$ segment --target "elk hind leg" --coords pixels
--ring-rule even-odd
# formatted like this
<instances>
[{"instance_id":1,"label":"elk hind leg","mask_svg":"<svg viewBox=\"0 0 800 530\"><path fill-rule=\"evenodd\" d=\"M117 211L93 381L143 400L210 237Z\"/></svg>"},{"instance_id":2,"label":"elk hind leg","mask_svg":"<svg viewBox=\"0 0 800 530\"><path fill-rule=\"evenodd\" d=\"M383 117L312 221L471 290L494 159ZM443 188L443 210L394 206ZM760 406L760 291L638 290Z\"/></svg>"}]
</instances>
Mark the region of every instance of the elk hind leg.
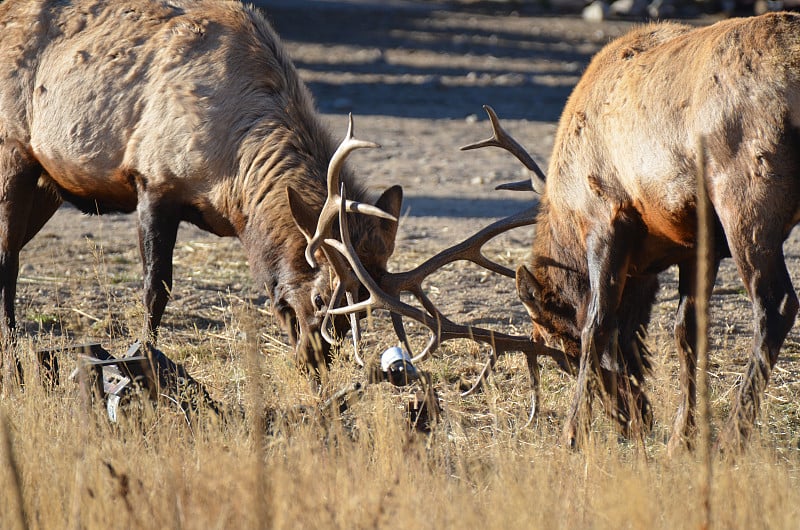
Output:
<instances>
[{"instance_id":1,"label":"elk hind leg","mask_svg":"<svg viewBox=\"0 0 800 530\"><path fill-rule=\"evenodd\" d=\"M18 381L22 382L22 373L21 366L14 347L15 321L15 301L19 267L19 254L21 249L39 230L52 215L60 202L53 192L39 188L38 184L42 169L21 144L11 141L2 141L0 145L0 303L3 359L9 359L9 363L3 363L3 379L11 379L13 371Z\"/></svg>"},{"instance_id":2,"label":"elk hind leg","mask_svg":"<svg viewBox=\"0 0 800 530\"><path fill-rule=\"evenodd\" d=\"M720 216L724 225L727 219L731 227L725 227L731 252L752 303L754 326L753 342L747 367L728 421L720 437L721 447L733 450L740 449L750 434L760 407L760 402L784 340L794 323L799 305L786 265L782 247L785 227L790 225L793 201L783 200L775 203L786 205L783 212L780 208L773 208L769 215L762 215L753 222L747 222L747 216L732 213L729 219ZM787 197L792 196L790 191L775 190Z\"/></svg>"},{"instance_id":3,"label":"elk hind leg","mask_svg":"<svg viewBox=\"0 0 800 530\"><path fill-rule=\"evenodd\" d=\"M798 301L785 265L781 248L777 247L774 256L756 260L753 264L747 263L743 275L753 304L754 326L754 334L752 347L744 378L739 388L737 397L720 441L722 445L732 449L739 449L749 436L758 413L761 399L779 354L780 349L786 336L794 323L798 308Z\"/></svg>"}]
</instances>

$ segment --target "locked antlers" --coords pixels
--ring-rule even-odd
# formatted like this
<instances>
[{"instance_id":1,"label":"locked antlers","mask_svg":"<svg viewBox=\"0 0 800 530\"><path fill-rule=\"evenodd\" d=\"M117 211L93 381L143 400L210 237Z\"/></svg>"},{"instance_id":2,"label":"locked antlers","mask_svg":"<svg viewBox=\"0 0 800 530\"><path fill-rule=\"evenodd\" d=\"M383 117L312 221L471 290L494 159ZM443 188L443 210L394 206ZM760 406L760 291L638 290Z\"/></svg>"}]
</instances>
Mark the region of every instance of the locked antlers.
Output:
<instances>
[{"instance_id":1,"label":"locked antlers","mask_svg":"<svg viewBox=\"0 0 800 530\"><path fill-rule=\"evenodd\" d=\"M529 225L535 222L538 205L495 222L461 242L440 252L412 270L398 273L385 273L377 280L368 273L352 245L345 212L352 211L375 214L364 209L352 210L343 185L335 181L340 187L336 193L332 192L329 172L329 196L326 207L336 199L338 206L329 209L338 212L340 226L341 240L325 236L323 248L335 249L348 263L346 275L352 273L370 294L367 300L354 301L355 290L341 288L346 276L342 277L327 311L328 315L350 315L356 351L356 359L360 362L357 337L359 333L357 322L352 319L354 315L363 311L381 309L390 312L395 332L408 351L412 352L402 318L410 318L429 328L430 334L426 347L420 353L412 358L412 362L423 360L436 350L441 343L453 339L464 338L488 345L491 350L490 358L481 375L482 379L494 365L498 355L510 351L520 351L527 354L534 379L539 377L533 373L536 355L551 356L563 369L568 369L569 361L563 352L531 341L529 337L510 335L454 322L441 312L425 293L422 285L426 278L447 264L461 260L470 261L493 272L514 278L513 271L487 258L482 252L482 248L489 240L513 228ZM493 138L463 148L470 149L486 146L496 146L509 150L539 178L531 181L534 188L543 189L543 174L531 157L517 142L500 127L497 117L490 107L485 107L490 118L494 132ZM402 292L411 294L421 305L422 309L401 301ZM319 226L331 226L333 219L323 220L321 215ZM347 293L347 305L339 306L343 293ZM376 145L360 141L354 148ZM343 145L351 142L351 130ZM480 380L469 392L479 386Z\"/></svg>"},{"instance_id":2,"label":"locked antlers","mask_svg":"<svg viewBox=\"0 0 800 530\"><path fill-rule=\"evenodd\" d=\"M340 176L346 157L356 149L381 147L376 143L355 139L353 131L353 119L351 114L348 121L348 129L345 137L332 156L327 169L327 196L322 208L313 235L309 230L298 224L307 241L305 256L306 260L311 267L317 267L316 252L321 249L334 270L339 281L332 294L328 307L335 307L341 304L344 297L349 305L355 301L360 285L357 279L342 256L323 245L324 240L333 238L333 224L340 212L349 212L362 213L397 222L396 217L375 206L346 199L339 194ZM326 311L321 328L321 334L326 341L331 344L336 341L330 332L332 314ZM353 314L349 316L354 344L358 345L359 335L357 315ZM287 188L290 204L300 199L292 188ZM356 361L363 366L356 346Z\"/></svg>"}]
</instances>

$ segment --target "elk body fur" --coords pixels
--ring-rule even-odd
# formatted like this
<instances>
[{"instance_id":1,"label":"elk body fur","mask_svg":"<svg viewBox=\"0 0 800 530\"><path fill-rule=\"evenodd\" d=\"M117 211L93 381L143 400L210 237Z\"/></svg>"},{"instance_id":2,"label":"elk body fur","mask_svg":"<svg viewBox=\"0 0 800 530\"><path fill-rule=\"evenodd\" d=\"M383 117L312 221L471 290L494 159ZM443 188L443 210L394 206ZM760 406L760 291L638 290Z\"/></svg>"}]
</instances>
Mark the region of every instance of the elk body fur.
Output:
<instances>
[{"instance_id":1,"label":"elk body fur","mask_svg":"<svg viewBox=\"0 0 800 530\"><path fill-rule=\"evenodd\" d=\"M565 440L573 445L586 427L584 413L592 388L599 388L611 412L624 424L649 415L649 406L640 386L649 362L637 334L648 323L657 288L657 273L677 263L680 301L675 324L675 339L680 361L681 402L669 446L671 450L690 443L694 430L695 383L696 183L699 138L705 139L707 163L706 185L715 214L714 277L721 259L732 255L753 305L754 338L749 363L721 441L740 443L751 429L764 390L782 344L795 319L799 305L784 260L782 244L800 217L800 15L780 13L745 19L732 19L702 28L666 23L644 26L610 43L594 58L571 95L561 117L539 214L531 264L517 271L518 291L534 323L534 338L562 346L576 361L579 382L565 427Z\"/></svg>"},{"instance_id":2,"label":"elk body fur","mask_svg":"<svg viewBox=\"0 0 800 530\"><path fill-rule=\"evenodd\" d=\"M326 196L326 171L336 145L318 117L312 100L274 31L259 12L234 1L201 0L8 0L0 5L0 196L0 292L6 336L14 328L14 299L20 249L37 233L64 200L89 213L136 212L143 265L147 331L154 334L160 322L172 284L172 254L179 223L186 220L220 236L238 236L244 247L257 285L266 287L275 311L281 316L302 360L315 364L318 356L327 357L327 345L315 339L332 289L325 259L313 270L303 257L307 241L297 226L312 231ZM396 223L354 215L350 234L374 273L384 268L393 248ZM377 201L387 212L399 212L402 191L394 186ZM341 176L352 199L365 200L366 192L345 167ZM302 199L290 205L286 190L291 186Z\"/></svg>"}]
</instances>

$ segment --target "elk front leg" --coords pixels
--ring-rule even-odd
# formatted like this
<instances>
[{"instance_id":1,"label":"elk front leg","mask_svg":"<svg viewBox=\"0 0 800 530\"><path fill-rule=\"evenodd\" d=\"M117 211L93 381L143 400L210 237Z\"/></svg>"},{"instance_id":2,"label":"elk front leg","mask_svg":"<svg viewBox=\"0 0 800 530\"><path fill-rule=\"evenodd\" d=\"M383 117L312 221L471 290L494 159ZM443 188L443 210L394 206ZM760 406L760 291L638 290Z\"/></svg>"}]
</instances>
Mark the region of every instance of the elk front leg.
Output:
<instances>
[{"instance_id":1,"label":"elk front leg","mask_svg":"<svg viewBox=\"0 0 800 530\"><path fill-rule=\"evenodd\" d=\"M144 275L144 288L143 301L147 313L145 319L145 339L154 341L172 288L172 260L180 219L180 207L152 196L140 188L144 187L139 183L138 207L137 205L139 243Z\"/></svg>"},{"instance_id":2,"label":"elk front leg","mask_svg":"<svg viewBox=\"0 0 800 530\"><path fill-rule=\"evenodd\" d=\"M625 231L617 226L604 233L590 233L587 239L587 250L590 293L581 338L581 351L576 390L564 430L564 441L570 447L577 447L588 433L588 419L589 406L593 388L597 385L604 400L617 395L616 389L606 389L599 375L601 368L601 359L613 367L617 367L616 357L617 311L625 284L629 258Z\"/></svg>"},{"instance_id":3,"label":"elk front leg","mask_svg":"<svg viewBox=\"0 0 800 530\"><path fill-rule=\"evenodd\" d=\"M674 329L674 335L680 366L679 378L681 393L681 400L668 444L668 454L674 455L680 447L691 448L691 442L696 430L694 411L696 406L696 378L697 356L696 352L697 334L696 304L697 298L697 269L695 259L679 265L679 302ZM716 256L709 272L709 291L700 295L708 299L719 267L720 259Z\"/></svg>"},{"instance_id":4,"label":"elk front leg","mask_svg":"<svg viewBox=\"0 0 800 530\"><path fill-rule=\"evenodd\" d=\"M11 339L15 325L15 311L14 306L19 265L19 252L27 240L26 236L28 221L32 208L37 181L42 170L40 166L25 154L25 150L14 142L0 140L0 299L3 314L0 323L4 339Z\"/></svg>"},{"instance_id":5,"label":"elk front leg","mask_svg":"<svg viewBox=\"0 0 800 530\"><path fill-rule=\"evenodd\" d=\"M602 367L603 385L608 389L616 389L616 396L604 401L604 405L612 407L605 412L618 423L624 437L636 436L640 438L652 430L652 408L645 392L643 384L649 368L649 352L641 333L646 330L650 317L649 309L653 304L658 286L657 275L645 274L627 278L617 313L618 366Z\"/></svg>"},{"instance_id":6,"label":"elk front leg","mask_svg":"<svg viewBox=\"0 0 800 530\"><path fill-rule=\"evenodd\" d=\"M38 182L43 169L37 162L29 157L24 147L14 141L0 141L0 304L2 312L0 319L0 329L2 333L2 357L9 359L12 364L18 381L22 382L22 372L20 363L13 348L15 327L15 300L19 266L19 253L23 246L33 237L56 210L61 201L55 193L48 189L38 188ZM12 368L0 358L0 365L3 365L3 378L11 377Z\"/></svg>"}]
</instances>

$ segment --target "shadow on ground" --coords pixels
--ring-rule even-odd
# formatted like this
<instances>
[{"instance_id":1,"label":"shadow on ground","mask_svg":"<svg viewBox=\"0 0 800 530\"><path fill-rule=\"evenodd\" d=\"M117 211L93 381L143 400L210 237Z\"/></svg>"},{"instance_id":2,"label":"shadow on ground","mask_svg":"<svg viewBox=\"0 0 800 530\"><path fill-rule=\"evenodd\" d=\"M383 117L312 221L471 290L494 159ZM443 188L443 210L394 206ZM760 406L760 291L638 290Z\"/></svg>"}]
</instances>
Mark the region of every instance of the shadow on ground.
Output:
<instances>
[{"instance_id":1,"label":"shadow on ground","mask_svg":"<svg viewBox=\"0 0 800 530\"><path fill-rule=\"evenodd\" d=\"M316 60L294 59L323 113L355 112L360 115L387 115L400 117L433 119L460 118L473 114L486 102L492 102L498 112L508 119L555 121L578 75L594 50L579 53L574 45L566 46L563 41L542 31L531 29L518 14L508 15L508 24L484 28L474 23L474 18L482 16L463 7L434 2L335 2L306 0L297 2L275 1L256 2L289 46L323 46L329 51L315 56ZM531 70L530 64L541 65L541 70ZM566 71L553 65L571 65Z\"/></svg>"}]
</instances>

